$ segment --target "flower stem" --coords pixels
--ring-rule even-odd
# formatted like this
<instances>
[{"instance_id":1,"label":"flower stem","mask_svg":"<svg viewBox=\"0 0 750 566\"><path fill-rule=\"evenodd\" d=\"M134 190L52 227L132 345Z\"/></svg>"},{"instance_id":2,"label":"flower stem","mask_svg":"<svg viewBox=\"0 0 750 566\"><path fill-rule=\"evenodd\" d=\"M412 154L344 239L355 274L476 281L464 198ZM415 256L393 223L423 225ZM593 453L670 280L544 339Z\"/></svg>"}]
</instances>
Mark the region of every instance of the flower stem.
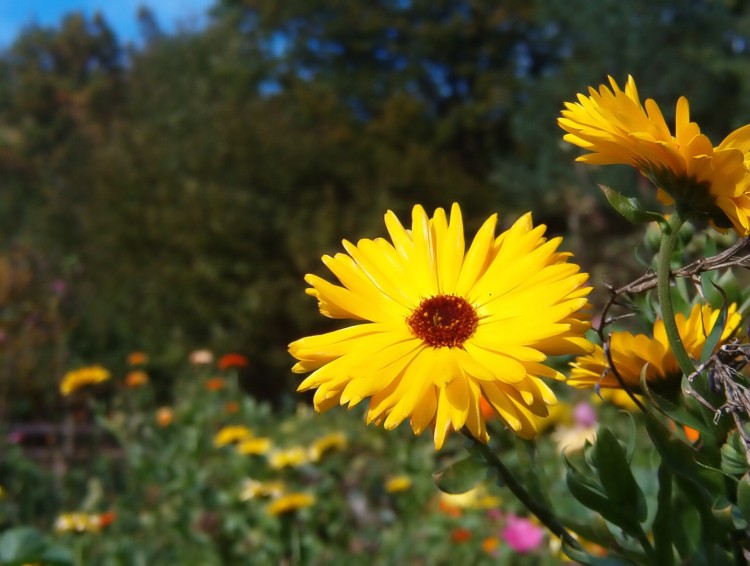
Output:
<instances>
[{"instance_id":1,"label":"flower stem","mask_svg":"<svg viewBox=\"0 0 750 566\"><path fill-rule=\"evenodd\" d=\"M578 550L584 550L578 542L555 516L552 511L533 498L525 488L515 477L511 471L507 468L496 454L484 443L475 439L471 434L463 432L473 443L470 451L479 454L492 469L496 472L501 484L508 488L529 511L536 516L546 528L565 543Z\"/></svg>"},{"instance_id":2,"label":"flower stem","mask_svg":"<svg viewBox=\"0 0 750 566\"><path fill-rule=\"evenodd\" d=\"M685 221L677 210L669 217L668 223L661 225L662 233L657 266L657 293L663 321L669 344L674 354L679 367L685 376L689 376L695 372L695 367L685 348L676 325L670 287L671 271L671 258L680 228Z\"/></svg>"}]
</instances>

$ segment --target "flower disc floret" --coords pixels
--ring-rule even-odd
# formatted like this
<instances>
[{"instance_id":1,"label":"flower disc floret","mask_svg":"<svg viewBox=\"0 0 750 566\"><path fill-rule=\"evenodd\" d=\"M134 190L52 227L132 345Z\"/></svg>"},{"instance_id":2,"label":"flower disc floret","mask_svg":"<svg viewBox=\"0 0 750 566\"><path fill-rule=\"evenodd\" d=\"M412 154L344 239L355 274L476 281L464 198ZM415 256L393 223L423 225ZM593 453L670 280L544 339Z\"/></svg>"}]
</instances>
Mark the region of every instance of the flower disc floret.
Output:
<instances>
[{"instance_id":1,"label":"flower disc floret","mask_svg":"<svg viewBox=\"0 0 750 566\"><path fill-rule=\"evenodd\" d=\"M466 340L472 336L477 327L478 321L478 315L471 305L463 298L451 295L440 295L423 300L407 319L407 323L414 335L433 347L461 347Z\"/></svg>"},{"instance_id":2,"label":"flower disc floret","mask_svg":"<svg viewBox=\"0 0 750 566\"><path fill-rule=\"evenodd\" d=\"M466 430L484 443L489 438L481 405L483 399L509 428L526 439L535 436L539 417L545 417L557 398L542 378L564 379L560 373L544 364L548 355L584 354L594 347L583 335L590 325L582 314L588 306L587 275L568 261L572 254L557 251L562 239L544 239L545 226L533 226L530 213L523 216L501 235L495 236L497 215L486 220L466 250L460 207L454 203L449 216L440 208L430 218L421 206L413 207L411 229L405 228L391 211L384 216L391 241L381 238L342 243L346 252L323 257L323 261L342 284L336 285L314 275L307 275L308 293L317 299L321 313L332 318L355 319L362 323L317 336L305 337L290 344L289 351L299 361L292 370L298 373L313 372L298 386L300 391L316 389L313 402L319 412L344 403L351 407L368 398L367 422L393 429L408 418L416 435L433 427L435 447L440 449L449 431Z\"/></svg>"}]
</instances>

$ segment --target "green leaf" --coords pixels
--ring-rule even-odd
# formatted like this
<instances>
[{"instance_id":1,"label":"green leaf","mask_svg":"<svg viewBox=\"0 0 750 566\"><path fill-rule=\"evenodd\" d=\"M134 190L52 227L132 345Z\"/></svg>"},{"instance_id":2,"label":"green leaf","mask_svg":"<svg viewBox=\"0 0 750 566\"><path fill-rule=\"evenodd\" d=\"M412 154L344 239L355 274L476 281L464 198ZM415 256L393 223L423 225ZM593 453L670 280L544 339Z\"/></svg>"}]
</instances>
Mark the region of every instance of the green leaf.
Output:
<instances>
[{"instance_id":1,"label":"green leaf","mask_svg":"<svg viewBox=\"0 0 750 566\"><path fill-rule=\"evenodd\" d=\"M720 340L726 325L728 314L729 313L725 302L721 308L718 318L707 338L701 353L700 363L705 363L710 357L719 343Z\"/></svg>"},{"instance_id":2,"label":"green leaf","mask_svg":"<svg viewBox=\"0 0 750 566\"><path fill-rule=\"evenodd\" d=\"M597 432L597 438L595 446L600 481L609 499L626 513L641 522L646 519L647 509L645 497L633 475L624 450L612 432L606 427L600 426Z\"/></svg>"},{"instance_id":3,"label":"green leaf","mask_svg":"<svg viewBox=\"0 0 750 566\"><path fill-rule=\"evenodd\" d=\"M640 224L654 221L661 222L665 221L664 217L660 214L653 212L647 211L635 197L626 197L616 191L605 185L600 184L599 187L602 191L610 204L614 209L629 221L634 224Z\"/></svg>"},{"instance_id":4,"label":"green leaf","mask_svg":"<svg viewBox=\"0 0 750 566\"><path fill-rule=\"evenodd\" d=\"M42 563L46 566L69 566L73 564L72 554L66 548L51 544L37 529L30 527L17 527L0 534L0 564L7 566L14 566L37 562Z\"/></svg>"},{"instance_id":5,"label":"green leaf","mask_svg":"<svg viewBox=\"0 0 750 566\"><path fill-rule=\"evenodd\" d=\"M438 488L442 491L449 494L455 494L464 493L470 490L486 478L488 472L488 468L485 463L472 456L469 456L450 465L437 472L433 473L433 478Z\"/></svg>"},{"instance_id":6,"label":"green leaf","mask_svg":"<svg viewBox=\"0 0 750 566\"><path fill-rule=\"evenodd\" d=\"M664 463L659 466L658 473L659 489L657 499L657 511L652 526L652 532L654 539L654 547L657 559L659 563L665 566L669 566L674 563L674 557L672 539L673 520L672 513L672 475L670 471Z\"/></svg>"},{"instance_id":7,"label":"green leaf","mask_svg":"<svg viewBox=\"0 0 750 566\"><path fill-rule=\"evenodd\" d=\"M563 459L567 468L566 481L570 492L578 501L589 509L598 513L606 520L618 526L626 533L635 537L639 536L642 532L640 524L634 515L628 512L619 504L609 499L604 488L596 479L586 476L568 461L564 454Z\"/></svg>"},{"instance_id":8,"label":"green leaf","mask_svg":"<svg viewBox=\"0 0 750 566\"><path fill-rule=\"evenodd\" d=\"M739 509L746 521L750 522L750 478L746 473L741 479L738 485L737 492L737 505Z\"/></svg>"},{"instance_id":9,"label":"green leaf","mask_svg":"<svg viewBox=\"0 0 750 566\"><path fill-rule=\"evenodd\" d=\"M746 474L750 468L748 464L744 446L739 434L734 430L729 436L726 443L721 448L721 470L727 474L736 477Z\"/></svg>"}]
</instances>

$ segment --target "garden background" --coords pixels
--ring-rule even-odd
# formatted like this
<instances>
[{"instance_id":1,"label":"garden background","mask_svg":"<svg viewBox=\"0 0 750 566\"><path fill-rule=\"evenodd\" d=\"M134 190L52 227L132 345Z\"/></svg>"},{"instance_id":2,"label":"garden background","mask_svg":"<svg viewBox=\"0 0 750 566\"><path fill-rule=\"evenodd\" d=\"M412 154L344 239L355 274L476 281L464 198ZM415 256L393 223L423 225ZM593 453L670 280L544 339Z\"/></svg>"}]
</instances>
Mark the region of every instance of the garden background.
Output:
<instances>
[{"instance_id":1,"label":"garden background","mask_svg":"<svg viewBox=\"0 0 750 566\"><path fill-rule=\"evenodd\" d=\"M290 340L331 329L303 290L305 273L325 274L319 256L341 250L341 240L383 235L383 212L390 209L403 219L417 202L429 210L460 202L469 234L490 214L498 211L504 226L527 210L554 235L560 235L595 284L626 281L643 270L634 251L643 235L611 210L595 186L601 182L638 193L643 183L635 170L585 170L573 164L578 150L563 145L556 121L564 102L610 75L622 83L630 73L637 78L642 97L663 101L666 114L680 94L689 98L693 117L713 140L750 121L750 5L740 0L571 0L442 1L225 0L216 2L205 28L165 34L147 8L137 14L143 40L136 45L120 42L104 18L71 14L54 27L29 27L0 57L0 433L0 531L27 525L84 564L328 563L360 554L385 563L439 563L438 557L517 561L517 553L500 535L514 504L502 506L504 517L488 518L486 509L434 515L432 473L440 464L428 440L364 427L356 410L311 421L286 349ZM287 482L316 492L317 504L292 516L267 514L237 494L240 480L276 478L256 457L214 447L216 433L229 424L253 428L253 436L290 450L344 431L350 436L326 457L280 467ZM72 399L60 396L59 383L67 371L96 364L106 367L114 377L90 396ZM54 534L54 522L63 512L114 513L117 518L99 532ZM406 474L414 484L404 492L385 489L388 480ZM195 365L189 355L199 349L214 352L216 362ZM137 370L148 374L144 387L128 387L127 376ZM167 407L176 418L166 427L155 420L157 409ZM558 560L550 550L534 547L532 559ZM225 381L220 391L206 391L206 383L218 377ZM217 364L229 352L247 363ZM128 363L133 352L144 352L148 361ZM157 543L147 536L157 525L163 535ZM591 297L595 305L607 298L601 288ZM549 462L559 457L549 441Z\"/></svg>"}]
</instances>

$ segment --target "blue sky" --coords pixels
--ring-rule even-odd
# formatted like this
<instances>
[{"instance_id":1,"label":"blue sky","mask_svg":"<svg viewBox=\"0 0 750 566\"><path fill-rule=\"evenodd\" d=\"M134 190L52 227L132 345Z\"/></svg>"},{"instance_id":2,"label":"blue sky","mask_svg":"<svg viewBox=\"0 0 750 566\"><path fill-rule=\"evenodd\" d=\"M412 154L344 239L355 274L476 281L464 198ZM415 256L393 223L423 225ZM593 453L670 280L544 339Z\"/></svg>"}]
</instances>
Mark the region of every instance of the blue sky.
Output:
<instances>
[{"instance_id":1,"label":"blue sky","mask_svg":"<svg viewBox=\"0 0 750 566\"><path fill-rule=\"evenodd\" d=\"M139 6L146 5L153 11L162 29L170 33L181 26L195 28L205 22L206 12L215 0L0 0L0 49L9 46L24 27L33 23L41 25L57 25L65 14L75 11L82 11L90 17L97 11L102 12L107 22L114 30L121 42L138 41L138 30L136 16Z\"/></svg>"}]
</instances>

